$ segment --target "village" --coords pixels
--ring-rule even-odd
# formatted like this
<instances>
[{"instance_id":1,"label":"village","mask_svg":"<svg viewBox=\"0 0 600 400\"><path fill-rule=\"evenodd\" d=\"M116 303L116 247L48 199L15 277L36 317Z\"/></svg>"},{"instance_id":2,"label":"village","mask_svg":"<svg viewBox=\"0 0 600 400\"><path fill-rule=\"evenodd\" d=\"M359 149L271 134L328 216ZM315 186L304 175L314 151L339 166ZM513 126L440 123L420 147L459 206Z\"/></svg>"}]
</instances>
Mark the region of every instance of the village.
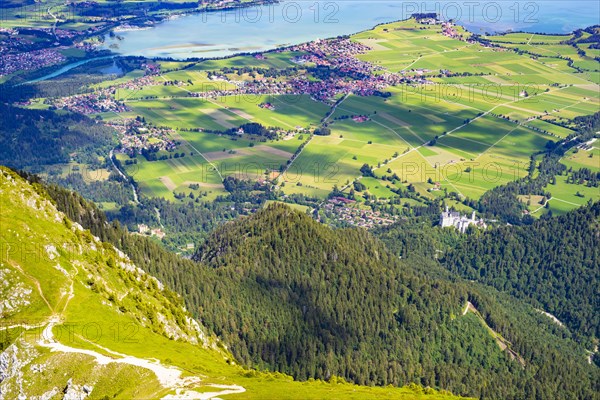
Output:
<instances>
[{"instance_id":1,"label":"village","mask_svg":"<svg viewBox=\"0 0 600 400\"><path fill-rule=\"evenodd\" d=\"M345 38L334 38L336 39L318 40L291 47L285 51L303 52L307 54L292 58L293 63L305 66L309 65L326 68L331 72L324 76L318 76L318 71L308 70L306 72L317 76L318 80L310 79L307 75L302 73L287 80L272 78L260 78L243 82L229 81L226 76L214 76L212 80L223 80L238 85L236 89L217 89L200 92L189 92L190 97L215 98L237 95L262 95L266 94L277 95L299 95L308 94L315 100L327 103L331 103L335 97L341 94L353 94L361 96L375 95L382 92L386 87L398 85L402 83L419 84L425 84L430 83L421 73L399 74L387 72L378 74L383 68L368 62L359 60L356 55L365 53L369 47Z\"/></svg>"},{"instance_id":2,"label":"village","mask_svg":"<svg viewBox=\"0 0 600 400\"><path fill-rule=\"evenodd\" d=\"M155 86L160 85L152 76L150 72L155 70L149 67L147 69L147 75L109 87L95 90L94 92L66 97L59 98L54 100L48 100L48 103L59 109L67 109L71 111L81 113L86 115L107 112L119 113L129 111L129 109L123 102L116 99L115 96L118 90L124 90L133 93L147 86Z\"/></svg>"},{"instance_id":3,"label":"village","mask_svg":"<svg viewBox=\"0 0 600 400\"><path fill-rule=\"evenodd\" d=\"M93 26L85 30L75 30L56 28L31 28L23 29L4 27L0 27L0 53L2 57L0 61L0 77L23 71L31 71L66 62L67 58L62 52L73 48L83 50L87 53L97 50L97 44L80 39L98 32L102 29Z\"/></svg>"},{"instance_id":4,"label":"village","mask_svg":"<svg viewBox=\"0 0 600 400\"><path fill-rule=\"evenodd\" d=\"M328 213L333 214L338 221L353 226L369 229L378 226L386 226L395 223L401 218L397 215L391 215L380 211L376 211L366 208L360 208L355 200L348 199L344 197L333 197L324 204L323 209Z\"/></svg>"},{"instance_id":5,"label":"village","mask_svg":"<svg viewBox=\"0 0 600 400\"><path fill-rule=\"evenodd\" d=\"M0 44L0 53L2 56L0 59L0 76L4 76L12 74L18 71L27 71L34 70L53 65L62 63L66 61L66 57L57 51L51 49L33 50L35 51L17 53L7 54L5 48Z\"/></svg>"},{"instance_id":6,"label":"village","mask_svg":"<svg viewBox=\"0 0 600 400\"><path fill-rule=\"evenodd\" d=\"M142 152L142 150L148 150L159 151L157 150L171 151L176 148L176 144L172 139L173 130L171 129L148 125L139 119L129 118L121 120L109 121L104 123L117 131L120 145L119 151L132 157Z\"/></svg>"},{"instance_id":7,"label":"village","mask_svg":"<svg viewBox=\"0 0 600 400\"><path fill-rule=\"evenodd\" d=\"M80 113L86 115L108 112L121 113L129 110L127 106L122 102L117 100L113 97L115 90L103 89L93 93L77 95L67 97L59 98L50 103L57 109L67 109L70 111Z\"/></svg>"}]
</instances>

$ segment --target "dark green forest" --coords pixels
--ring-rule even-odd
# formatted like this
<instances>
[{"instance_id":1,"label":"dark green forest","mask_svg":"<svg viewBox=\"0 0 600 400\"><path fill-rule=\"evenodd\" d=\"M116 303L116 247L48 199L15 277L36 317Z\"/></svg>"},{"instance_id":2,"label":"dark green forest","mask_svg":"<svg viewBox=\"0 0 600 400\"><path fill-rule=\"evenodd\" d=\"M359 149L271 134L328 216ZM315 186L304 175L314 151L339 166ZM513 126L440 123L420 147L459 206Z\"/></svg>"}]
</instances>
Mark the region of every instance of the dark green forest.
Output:
<instances>
[{"instance_id":1,"label":"dark green forest","mask_svg":"<svg viewBox=\"0 0 600 400\"><path fill-rule=\"evenodd\" d=\"M443 263L449 270L469 279L473 279L529 301L555 316L569 327L571 331L589 338L600 337L600 287L599 283L600 239L600 203L596 203L559 217L536 222L529 226L517 227L504 226L485 232L472 235L445 256Z\"/></svg>"},{"instance_id":2,"label":"dark green forest","mask_svg":"<svg viewBox=\"0 0 600 400\"><path fill-rule=\"evenodd\" d=\"M53 164L66 163L72 160L91 165L99 166L98 157L108 154L109 150L117 144L111 129L84 116L71 113L58 113L49 111L31 110L0 104L0 133L0 165L6 165L12 168L27 169L33 172L40 172L43 166Z\"/></svg>"},{"instance_id":3,"label":"dark green forest","mask_svg":"<svg viewBox=\"0 0 600 400\"><path fill-rule=\"evenodd\" d=\"M37 185L42 190L46 190L62 211L101 238L126 252L137 265L154 275L181 296L192 313L227 344L238 361L258 368L286 372L301 380L339 375L357 383L402 385L411 382L448 389L455 393L483 398L506 399L592 399L597 397L600 375L597 366L587 364L587 355L571 329L562 328L521 300L479 283L465 281L446 270L431 255L431 246L406 242L401 258L381 241L366 231L357 229L332 229L282 205L271 205L265 210L223 225L208 237L195 256L196 261L180 258L146 237L130 234L116 222L109 223L103 213L80 196L59 187ZM447 248L466 239L442 234L431 245ZM501 335L517 358L500 349L489 329ZM468 299L479 312L461 315ZM578 214L572 213L565 218L575 218Z\"/></svg>"}]
</instances>

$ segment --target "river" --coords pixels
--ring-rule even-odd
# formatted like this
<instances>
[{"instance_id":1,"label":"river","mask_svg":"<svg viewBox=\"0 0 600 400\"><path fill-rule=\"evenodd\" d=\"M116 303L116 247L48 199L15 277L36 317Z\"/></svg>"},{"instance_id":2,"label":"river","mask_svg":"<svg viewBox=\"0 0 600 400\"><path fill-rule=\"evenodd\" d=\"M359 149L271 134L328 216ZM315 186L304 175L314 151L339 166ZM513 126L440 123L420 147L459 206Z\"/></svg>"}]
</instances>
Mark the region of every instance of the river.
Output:
<instances>
[{"instance_id":1,"label":"river","mask_svg":"<svg viewBox=\"0 0 600 400\"><path fill-rule=\"evenodd\" d=\"M102 57L89 58L68 64L57 70L51 73L46 75L26 82L21 84L28 84L40 82L54 78L59 76L73 69L90 62L95 61L112 58L116 56L100 56Z\"/></svg>"}]
</instances>

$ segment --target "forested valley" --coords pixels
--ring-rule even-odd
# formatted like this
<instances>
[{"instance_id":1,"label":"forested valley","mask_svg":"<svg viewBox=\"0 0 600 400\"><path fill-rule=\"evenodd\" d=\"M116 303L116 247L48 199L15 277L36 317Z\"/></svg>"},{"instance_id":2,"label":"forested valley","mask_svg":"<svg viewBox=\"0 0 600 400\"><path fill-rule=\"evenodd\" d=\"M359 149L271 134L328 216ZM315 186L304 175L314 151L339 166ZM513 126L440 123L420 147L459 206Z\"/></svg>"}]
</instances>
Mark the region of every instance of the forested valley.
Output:
<instances>
[{"instance_id":1,"label":"forested valley","mask_svg":"<svg viewBox=\"0 0 600 400\"><path fill-rule=\"evenodd\" d=\"M444 257L443 263L449 270L469 279L487 284L516 297L526 299L545 311L554 315L573 332L586 338L600 338L600 329L598 271L600 256L600 203L595 203L558 217L536 222L529 226L519 227L504 226L482 233L472 235Z\"/></svg>"}]
</instances>

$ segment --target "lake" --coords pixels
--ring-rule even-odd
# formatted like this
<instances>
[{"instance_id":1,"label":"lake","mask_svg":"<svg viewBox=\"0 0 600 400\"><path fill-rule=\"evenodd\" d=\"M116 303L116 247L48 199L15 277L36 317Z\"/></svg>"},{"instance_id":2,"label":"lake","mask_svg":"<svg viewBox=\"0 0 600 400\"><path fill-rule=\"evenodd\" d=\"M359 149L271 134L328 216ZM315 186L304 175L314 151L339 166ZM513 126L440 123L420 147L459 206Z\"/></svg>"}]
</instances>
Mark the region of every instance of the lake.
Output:
<instances>
[{"instance_id":1,"label":"lake","mask_svg":"<svg viewBox=\"0 0 600 400\"><path fill-rule=\"evenodd\" d=\"M600 2L579 0L575 1L504 1L488 2L466 1L423 2L399 1L311 1L286 1L271 5L257 6L232 10L193 14L162 22L151 29L119 32L112 38L107 35L103 47L119 54L128 55L182 59L197 57L222 57L244 52L258 52L317 39L349 34L368 29L377 24L405 19L415 12L438 12L445 20L452 19L476 33L499 32L514 30L549 33L564 33L599 23Z\"/></svg>"}]
</instances>

